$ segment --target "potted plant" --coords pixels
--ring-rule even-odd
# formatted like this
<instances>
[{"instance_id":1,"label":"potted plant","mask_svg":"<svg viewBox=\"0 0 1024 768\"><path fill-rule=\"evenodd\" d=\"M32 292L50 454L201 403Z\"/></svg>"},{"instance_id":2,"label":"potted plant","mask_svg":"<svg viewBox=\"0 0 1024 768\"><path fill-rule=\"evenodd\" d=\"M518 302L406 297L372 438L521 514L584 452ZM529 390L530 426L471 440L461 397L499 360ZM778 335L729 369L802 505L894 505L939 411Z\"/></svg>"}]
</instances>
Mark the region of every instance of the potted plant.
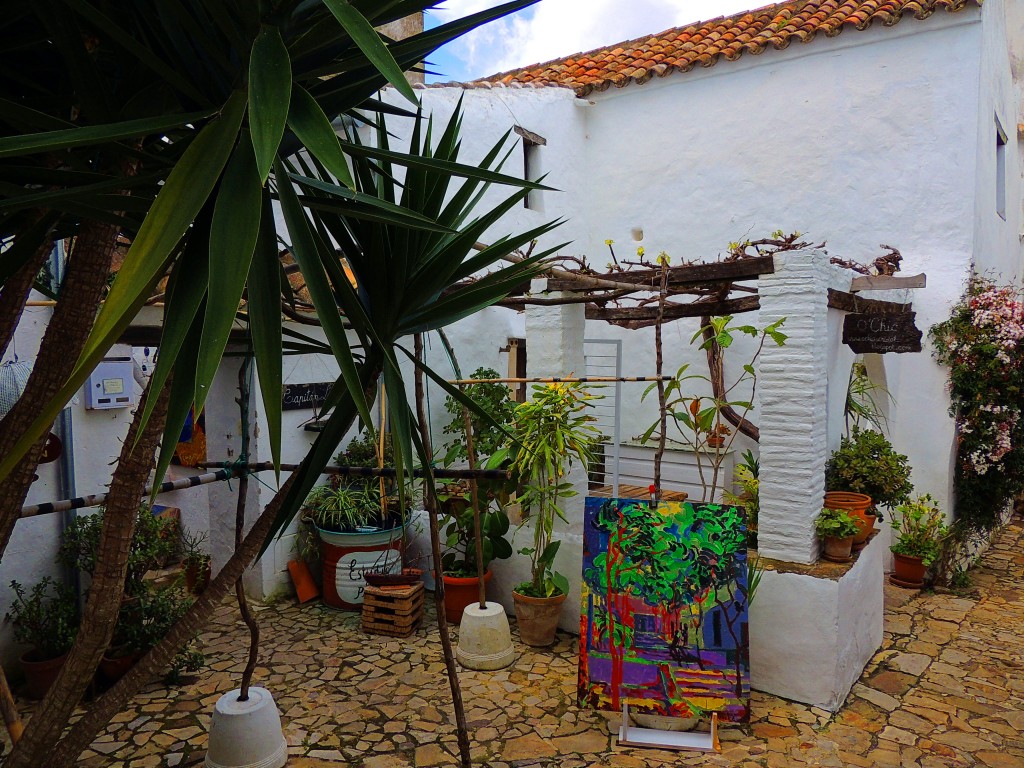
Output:
<instances>
[{"instance_id":1,"label":"potted plant","mask_svg":"<svg viewBox=\"0 0 1024 768\"><path fill-rule=\"evenodd\" d=\"M824 544L823 557L834 562L849 562L852 558L852 549L853 539L859 528L856 519L845 510L824 507L815 522L815 531Z\"/></svg>"},{"instance_id":2,"label":"potted plant","mask_svg":"<svg viewBox=\"0 0 1024 768\"><path fill-rule=\"evenodd\" d=\"M942 544L947 532L943 515L930 495L926 494L898 505L891 526L900 538L890 546L895 563L891 581L900 586L915 588L923 586L926 571L941 553Z\"/></svg>"},{"instance_id":3,"label":"potted plant","mask_svg":"<svg viewBox=\"0 0 1024 768\"><path fill-rule=\"evenodd\" d=\"M193 599L182 594L178 588L172 586L158 589L150 588L123 603L120 609L111 647L105 652L99 666L100 672L109 683L116 682L147 652L159 642L192 605ZM204 662L204 656L190 642L172 661L168 677L173 680L179 678L182 672L199 670Z\"/></svg>"},{"instance_id":4,"label":"potted plant","mask_svg":"<svg viewBox=\"0 0 1024 768\"><path fill-rule=\"evenodd\" d=\"M454 436L443 459L444 466L469 463L469 456L466 435L467 416L473 439L474 452L479 466L496 468L507 461L509 433L499 425L512 423L516 405L506 384L486 381L500 377L494 369L481 367L473 371L469 378L480 381L462 387L463 394L475 403L487 417L473 410L465 409L463 403L450 395L445 399L445 408L452 416L443 433ZM464 609L477 599L480 574L477 567L476 546L470 484L466 482L450 482L439 487L437 496L445 548L440 569L444 583L446 619L451 623L460 623ZM491 580L490 563L496 559L506 559L512 555L511 544L506 537L510 527L509 520L504 510L513 489L501 481L477 480L478 496L482 507L480 520L485 584Z\"/></svg>"},{"instance_id":5,"label":"potted plant","mask_svg":"<svg viewBox=\"0 0 1024 768\"><path fill-rule=\"evenodd\" d=\"M601 437L586 410L593 396L586 393L580 383L554 383L545 385L535 385L533 399L516 407L513 431L516 451L512 466L513 473L525 483L520 500L524 515L523 525L533 522L533 545L519 550L531 561L531 580L518 585L513 592L514 608L522 641L530 646L546 646L553 643L562 605L568 594L569 584L565 576L554 570L553 565L560 543L552 538L555 518L566 521L558 503L577 494L566 479L575 457L585 470L593 455L593 446Z\"/></svg>"},{"instance_id":6,"label":"potted plant","mask_svg":"<svg viewBox=\"0 0 1024 768\"><path fill-rule=\"evenodd\" d=\"M192 533L182 525L181 535L182 547L182 565L186 588L191 594L198 595L204 591L209 583L212 573L212 559L203 546L207 540L208 536L206 532Z\"/></svg>"},{"instance_id":7,"label":"potted plant","mask_svg":"<svg viewBox=\"0 0 1024 768\"><path fill-rule=\"evenodd\" d=\"M725 504L737 506L745 512L746 520L747 543L749 548L757 548L758 517L759 511L759 461L748 448L742 455L742 462L734 468L734 482L741 489L738 494L728 490L723 490L723 500Z\"/></svg>"},{"instance_id":8,"label":"potted plant","mask_svg":"<svg viewBox=\"0 0 1024 768\"><path fill-rule=\"evenodd\" d=\"M75 640L79 622L77 597L71 588L46 577L27 592L19 582L11 581L11 588L14 594L14 601L7 616L14 626L14 638L18 643L30 645L31 649L21 656L21 664L26 680L26 692L30 698L41 699L55 680Z\"/></svg>"},{"instance_id":9,"label":"potted plant","mask_svg":"<svg viewBox=\"0 0 1024 768\"><path fill-rule=\"evenodd\" d=\"M445 613L449 623L460 623L464 609L478 598L478 575L473 510L470 502L468 486L460 484L447 484L438 494L442 512L441 531L446 551L442 554L441 569L444 581ZM490 563L494 560L509 558L513 552L511 544L506 537L510 528L510 523L500 498L483 482L478 482L481 497L487 501L487 507L481 511L481 529L484 575L485 583L491 579Z\"/></svg>"},{"instance_id":10,"label":"potted plant","mask_svg":"<svg viewBox=\"0 0 1024 768\"><path fill-rule=\"evenodd\" d=\"M360 609L366 584L365 572L399 573L402 567L401 552L406 517L399 508L398 496L391 483L376 478L368 480L333 477L328 483L313 488L304 505L303 518L314 526L320 539L323 600L330 607L355 610ZM382 458L377 458L377 448L369 436L354 439L335 459L340 466L379 466ZM383 462L389 461L388 443L384 444Z\"/></svg>"},{"instance_id":11,"label":"potted plant","mask_svg":"<svg viewBox=\"0 0 1024 768\"><path fill-rule=\"evenodd\" d=\"M907 457L896 452L890 442L879 431L860 429L855 426L850 437L843 437L839 448L831 456L826 467L826 506L845 509L863 520L859 536L862 541L866 540L874 526L875 521L880 515L878 506L893 506L908 500L914 488L909 479L911 470Z\"/></svg>"}]
</instances>

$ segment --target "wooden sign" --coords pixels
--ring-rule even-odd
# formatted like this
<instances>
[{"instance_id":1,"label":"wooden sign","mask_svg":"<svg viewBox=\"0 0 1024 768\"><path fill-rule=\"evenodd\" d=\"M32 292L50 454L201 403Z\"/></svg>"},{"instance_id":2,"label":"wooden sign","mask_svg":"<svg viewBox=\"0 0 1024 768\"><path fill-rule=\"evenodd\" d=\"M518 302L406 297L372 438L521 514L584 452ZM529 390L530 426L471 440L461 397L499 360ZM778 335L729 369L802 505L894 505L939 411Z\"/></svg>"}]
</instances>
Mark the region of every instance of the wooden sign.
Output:
<instances>
[{"instance_id":1,"label":"wooden sign","mask_svg":"<svg viewBox=\"0 0 1024 768\"><path fill-rule=\"evenodd\" d=\"M896 314L876 314L854 313L845 315L843 331L843 340L855 353L905 353L922 351L922 331L915 326L915 311Z\"/></svg>"},{"instance_id":2,"label":"wooden sign","mask_svg":"<svg viewBox=\"0 0 1024 768\"><path fill-rule=\"evenodd\" d=\"M321 383L295 384L284 385L282 410L318 409L322 407L333 385L333 382L323 382Z\"/></svg>"}]
</instances>

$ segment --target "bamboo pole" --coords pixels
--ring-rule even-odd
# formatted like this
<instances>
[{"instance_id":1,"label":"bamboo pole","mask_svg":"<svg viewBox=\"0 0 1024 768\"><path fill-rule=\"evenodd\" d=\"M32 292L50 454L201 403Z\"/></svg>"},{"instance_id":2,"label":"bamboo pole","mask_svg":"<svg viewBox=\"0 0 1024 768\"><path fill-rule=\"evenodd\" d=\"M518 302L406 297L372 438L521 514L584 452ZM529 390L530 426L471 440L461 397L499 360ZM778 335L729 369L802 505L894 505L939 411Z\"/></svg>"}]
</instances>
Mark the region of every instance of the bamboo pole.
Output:
<instances>
[{"instance_id":1,"label":"bamboo pole","mask_svg":"<svg viewBox=\"0 0 1024 768\"><path fill-rule=\"evenodd\" d=\"M0 668L0 706L6 727L11 738L12 744L17 744L23 734L24 728L5 675L2 668Z\"/></svg>"},{"instance_id":2,"label":"bamboo pole","mask_svg":"<svg viewBox=\"0 0 1024 768\"><path fill-rule=\"evenodd\" d=\"M594 383L647 382L670 381L672 376L661 376L608 377L544 377L522 378L508 377L485 379L461 379L449 380L448 383L457 386L487 383L520 384L537 383Z\"/></svg>"}]
</instances>

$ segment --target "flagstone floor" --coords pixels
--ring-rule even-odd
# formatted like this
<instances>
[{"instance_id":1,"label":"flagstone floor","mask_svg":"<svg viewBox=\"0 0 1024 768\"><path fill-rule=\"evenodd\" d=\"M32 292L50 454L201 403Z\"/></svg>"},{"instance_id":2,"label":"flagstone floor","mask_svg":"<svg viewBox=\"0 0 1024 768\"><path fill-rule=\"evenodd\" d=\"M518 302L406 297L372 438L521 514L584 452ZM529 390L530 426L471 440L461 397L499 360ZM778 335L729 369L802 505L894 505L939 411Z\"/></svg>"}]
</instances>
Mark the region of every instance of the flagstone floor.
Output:
<instances>
[{"instance_id":1,"label":"flagstone floor","mask_svg":"<svg viewBox=\"0 0 1024 768\"><path fill-rule=\"evenodd\" d=\"M755 692L751 726L722 728L724 752L714 755L616 748L603 715L575 707L576 639L564 634L552 650L534 651L517 645L522 654L513 668L495 673L460 672L475 762L489 766L629 767L682 765L789 766L955 766L1024 767L1024 523L1016 518L972 572L973 589L968 595L921 594L888 587L885 641L838 715ZM273 691L283 716L293 768L347 765L369 768L405 768L455 765L456 737L436 628L404 641L362 635L356 616L312 606L281 605L264 607L259 614L264 636L256 682ZM86 767L151 768L200 764L205 749L210 711L219 694L236 686L243 663L246 633L231 605L225 605L202 638L211 666L196 682L171 690L153 684L111 723L79 764Z\"/></svg>"}]
</instances>

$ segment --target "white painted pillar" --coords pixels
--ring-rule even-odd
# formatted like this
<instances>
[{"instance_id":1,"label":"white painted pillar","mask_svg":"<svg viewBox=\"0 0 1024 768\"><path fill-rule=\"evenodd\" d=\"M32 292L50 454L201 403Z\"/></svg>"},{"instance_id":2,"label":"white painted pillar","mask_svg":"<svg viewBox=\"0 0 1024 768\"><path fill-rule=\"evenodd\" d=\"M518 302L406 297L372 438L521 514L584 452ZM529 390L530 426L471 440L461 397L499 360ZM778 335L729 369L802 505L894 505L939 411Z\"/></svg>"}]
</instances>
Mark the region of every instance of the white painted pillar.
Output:
<instances>
[{"instance_id":1,"label":"white painted pillar","mask_svg":"<svg viewBox=\"0 0 1024 768\"><path fill-rule=\"evenodd\" d=\"M563 304L559 305L528 305L526 311L527 359L529 377L566 377L572 375L580 377L585 375L585 364L583 343L585 330L585 304ZM531 294L538 295L545 291L547 280L539 279L531 283ZM553 299L566 297L572 294L557 292L544 294L544 298Z\"/></svg>"},{"instance_id":2,"label":"white painted pillar","mask_svg":"<svg viewBox=\"0 0 1024 768\"><path fill-rule=\"evenodd\" d=\"M781 330L789 337L781 348L768 341L759 360L760 494L758 545L761 555L778 560L808 564L817 561L818 547L813 524L822 507L824 495L824 471L827 455L828 386L827 381L829 338L827 295L830 279L828 255L820 251L776 254L775 273L759 277L760 321L762 327L785 317L785 323Z\"/></svg>"}]
</instances>

